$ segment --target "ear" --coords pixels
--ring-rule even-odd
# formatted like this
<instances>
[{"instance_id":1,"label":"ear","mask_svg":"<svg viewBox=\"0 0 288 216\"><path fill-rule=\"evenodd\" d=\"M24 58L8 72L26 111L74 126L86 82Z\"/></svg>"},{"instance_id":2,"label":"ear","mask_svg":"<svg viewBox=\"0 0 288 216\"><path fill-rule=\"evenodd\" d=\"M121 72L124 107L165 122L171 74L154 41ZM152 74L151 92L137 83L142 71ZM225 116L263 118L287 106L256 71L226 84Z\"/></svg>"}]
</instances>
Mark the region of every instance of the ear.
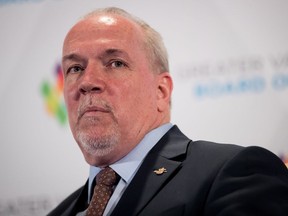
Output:
<instances>
[{"instance_id":1,"label":"ear","mask_svg":"<svg viewBox=\"0 0 288 216\"><path fill-rule=\"evenodd\" d=\"M165 109L170 108L170 104L173 87L173 83L172 78L169 72L165 72L158 74L158 82L157 97L158 111L161 112L165 111Z\"/></svg>"}]
</instances>

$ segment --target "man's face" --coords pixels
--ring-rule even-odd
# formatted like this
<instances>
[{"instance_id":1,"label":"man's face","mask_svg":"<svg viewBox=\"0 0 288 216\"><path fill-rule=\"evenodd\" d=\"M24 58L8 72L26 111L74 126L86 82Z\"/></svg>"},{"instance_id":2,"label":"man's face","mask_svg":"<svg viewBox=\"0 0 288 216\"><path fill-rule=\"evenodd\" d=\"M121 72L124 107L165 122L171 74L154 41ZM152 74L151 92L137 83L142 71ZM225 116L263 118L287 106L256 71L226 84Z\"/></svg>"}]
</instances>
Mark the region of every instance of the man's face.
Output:
<instances>
[{"instance_id":1,"label":"man's face","mask_svg":"<svg viewBox=\"0 0 288 216\"><path fill-rule=\"evenodd\" d=\"M86 160L89 164L99 166L106 166L120 159L133 149L146 133L163 123L163 118L159 116L159 100L161 93L159 86L163 76L152 72L147 58L147 54L144 50L143 39L143 35L139 27L127 20L118 16L102 16L91 17L81 21L72 28L65 39L63 50L63 71L65 80L64 85L64 95L69 117L70 126L74 137L83 153Z\"/></svg>"}]
</instances>

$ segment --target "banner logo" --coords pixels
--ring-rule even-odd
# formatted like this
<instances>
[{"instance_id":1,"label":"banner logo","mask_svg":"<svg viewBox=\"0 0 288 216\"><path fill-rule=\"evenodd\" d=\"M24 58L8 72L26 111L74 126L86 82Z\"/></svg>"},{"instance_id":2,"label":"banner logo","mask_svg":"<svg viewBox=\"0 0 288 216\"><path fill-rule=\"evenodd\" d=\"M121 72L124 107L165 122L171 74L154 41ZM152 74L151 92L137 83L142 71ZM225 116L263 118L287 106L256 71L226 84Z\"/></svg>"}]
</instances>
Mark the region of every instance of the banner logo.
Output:
<instances>
[{"instance_id":1,"label":"banner logo","mask_svg":"<svg viewBox=\"0 0 288 216\"><path fill-rule=\"evenodd\" d=\"M280 154L279 156L282 161L284 162L288 169L288 154Z\"/></svg>"},{"instance_id":2,"label":"banner logo","mask_svg":"<svg viewBox=\"0 0 288 216\"><path fill-rule=\"evenodd\" d=\"M176 69L177 73L177 78L184 84L189 84L191 89L190 91L192 96L196 99L205 99L207 98L212 99L230 95L253 94L261 94L267 91L282 92L288 89L288 53L286 53L263 56L250 56L235 58L229 58L221 60L217 60L204 62L198 62L183 64Z\"/></svg>"},{"instance_id":3,"label":"banner logo","mask_svg":"<svg viewBox=\"0 0 288 216\"><path fill-rule=\"evenodd\" d=\"M67 123L67 113L63 97L63 79L62 70L60 64L55 65L54 76L54 83L51 83L47 80L44 81L41 86L41 91L44 101L46 109L48 114L53 117L57 120L59 124L64 125Z\"/></svg>"}]
</instances>

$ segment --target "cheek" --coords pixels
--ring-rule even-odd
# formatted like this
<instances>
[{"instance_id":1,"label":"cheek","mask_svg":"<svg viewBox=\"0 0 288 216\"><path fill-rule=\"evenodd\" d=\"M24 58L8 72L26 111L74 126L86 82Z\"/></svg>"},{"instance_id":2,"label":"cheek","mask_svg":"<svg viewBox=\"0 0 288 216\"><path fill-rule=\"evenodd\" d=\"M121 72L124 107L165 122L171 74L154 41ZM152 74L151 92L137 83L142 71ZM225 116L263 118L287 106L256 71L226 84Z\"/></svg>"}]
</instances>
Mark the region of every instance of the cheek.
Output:
<instances>
[{"instance_id":1,"label":"cheek","mask_svg":"<svg viewBox=\"0 0 288 216\"><path fill-rule=\"evenodd\" d=\"M154 84L155 84L153 80L145 80L141 79L143 80L137 80L137 82L133 82L132 85L127 88L125 92L122 92L122 97L124 102L125 100L127 105L126 109L128 109L127 113L128 115L132 113L134 111L135 115L139 115L143 114L143 112L150 110L155 106L157 90Z\"/></svg>"},{"instance_id":2,"label":"cheek","mask_svg":"<svg viewBox=\"0 0 288 216\"><path fill-rule=\"evenodd\" d=\"M75 97L73 93L73 89L70 89L66 87L64 89L64 98L66 107L68 114L70 123L76 116L77 114L77 100L76 102Z\"/></svg>"},{"instance_id":3,"label":"cheek","mask_svg":"<svg viewBox=\"0 0 288 216\"><path fill-rule=\"evenodd\" d=\"M155 97L157 93L157 85L155 80L151 78L150 79L142 80L140 82L138 86L137 92L139 95L139 99L144 101L144 104L146 101L150 101L150 103L155 100Z\"/></svg>"}]
</instances>

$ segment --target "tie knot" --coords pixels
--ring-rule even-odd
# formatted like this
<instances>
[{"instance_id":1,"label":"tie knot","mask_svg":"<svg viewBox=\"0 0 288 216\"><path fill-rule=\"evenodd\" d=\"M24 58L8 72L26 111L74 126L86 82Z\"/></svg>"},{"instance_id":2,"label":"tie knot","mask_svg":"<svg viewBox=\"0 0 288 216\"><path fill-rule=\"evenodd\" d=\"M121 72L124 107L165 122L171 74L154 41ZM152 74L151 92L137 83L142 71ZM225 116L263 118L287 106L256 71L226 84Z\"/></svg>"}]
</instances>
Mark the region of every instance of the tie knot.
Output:
<instances>
[{"instance_id":1,"label":"tie knot","mask_svg":"<svg viewBox=\"0 0 288 216\"><path fill-rule=\"evenodd\" d=\"M106 167L99 172L96 177L96 184L103 184L107 186L112 186L116 184L118 180L118 176L119 177L113 169L109 167Z\"/></svg>"}]
</instances>

